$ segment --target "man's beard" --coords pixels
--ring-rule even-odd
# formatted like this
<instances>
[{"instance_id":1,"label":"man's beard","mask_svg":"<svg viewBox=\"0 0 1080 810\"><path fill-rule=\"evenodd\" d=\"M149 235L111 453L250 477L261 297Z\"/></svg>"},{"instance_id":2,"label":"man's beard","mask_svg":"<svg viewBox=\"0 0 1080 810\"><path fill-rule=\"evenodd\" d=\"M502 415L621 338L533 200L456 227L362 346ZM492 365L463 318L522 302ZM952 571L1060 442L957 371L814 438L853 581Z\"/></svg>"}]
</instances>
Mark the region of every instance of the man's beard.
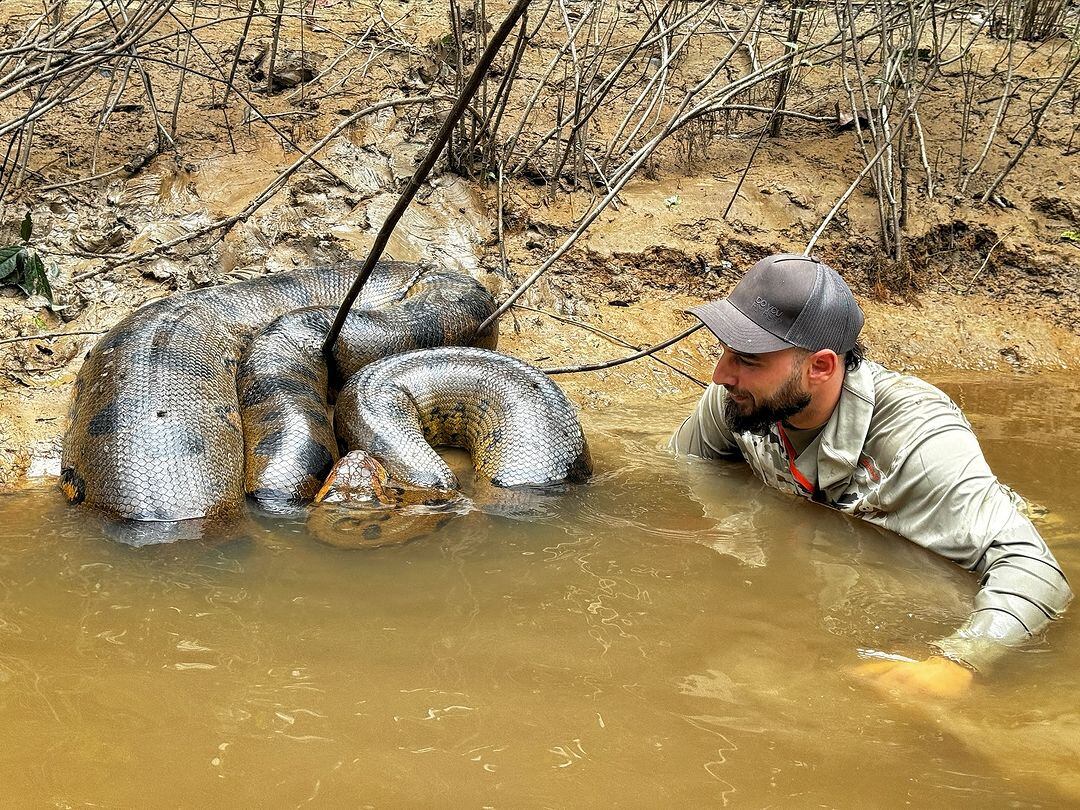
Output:
<instances>
[{"instance_id":1,"label":"man's beard","mask_svg":"<svg viewBox=\"0 0 1080 810\"><path fill-rule=\"evenodd\" d=\"M797 367L774 395L766 399L749 403L750 411L744 411L742 406L729 397L724 411L724 421L733 432L747 432L762 436L766 435L774 423L785 420L801 411L811 403L811 395L800 388L801 369ZM733 391L741 396L751 396L747 393L736 389L727 388L729 394Z\"/></svg>"}]
</instances>

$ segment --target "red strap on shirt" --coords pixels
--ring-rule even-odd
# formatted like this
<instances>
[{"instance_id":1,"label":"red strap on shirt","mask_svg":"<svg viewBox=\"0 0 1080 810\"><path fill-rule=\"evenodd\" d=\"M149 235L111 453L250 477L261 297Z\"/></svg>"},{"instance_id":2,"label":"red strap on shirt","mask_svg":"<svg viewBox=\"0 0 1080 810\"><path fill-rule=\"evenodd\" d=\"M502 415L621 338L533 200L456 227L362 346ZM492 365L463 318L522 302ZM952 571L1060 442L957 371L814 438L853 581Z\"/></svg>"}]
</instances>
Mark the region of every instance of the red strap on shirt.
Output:
<instances>
[{"instance_id":1,"label":"red strap on shirt","mask_svg":"<svg viewBox=\"0 0 1080 810\"><path fill-rule=\"evenodd\" d=\"M812 496L816 493L816 486L810 483L802 473L798 469L795 464L796 453L779 420L776 425L780 437L783 443L788 458L789 466L789 470L797 483L807 492Z\"/></svg>"}]
</instances>

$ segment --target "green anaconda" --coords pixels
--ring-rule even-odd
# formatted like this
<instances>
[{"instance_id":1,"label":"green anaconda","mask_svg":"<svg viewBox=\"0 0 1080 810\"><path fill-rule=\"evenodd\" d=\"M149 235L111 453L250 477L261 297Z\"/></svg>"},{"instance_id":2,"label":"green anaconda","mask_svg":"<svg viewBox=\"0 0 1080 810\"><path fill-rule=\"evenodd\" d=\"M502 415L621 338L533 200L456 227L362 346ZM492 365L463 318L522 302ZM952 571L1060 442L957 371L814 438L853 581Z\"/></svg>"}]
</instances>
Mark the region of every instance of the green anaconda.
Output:
<instances>
[{"instance_id":1,"label":"green anaconda","mask_svg":"<svg viewBox=\"0 0 1080 810\"><path fill-rule=\"evenodd\" d=\"M91 349L76 380L62 460L61 484L70 501L86 503L126 520L179 521L227 514L243 505L246 492L269 498L310 497L339 454L329 426L326 402L327 370L318 349L336 307L356 277L356 265L340 265L265 276L254 280L193 291L152 302L118 323ZM495 308L490 294L470 277L399 262L380 262L347 320L334 352L335 373L345 380L372 359L408 350L446 344L494 344L495 333L477 336L476 328ZM282 456L289 471L279 476Z\"/></svg>"}]
</instances>

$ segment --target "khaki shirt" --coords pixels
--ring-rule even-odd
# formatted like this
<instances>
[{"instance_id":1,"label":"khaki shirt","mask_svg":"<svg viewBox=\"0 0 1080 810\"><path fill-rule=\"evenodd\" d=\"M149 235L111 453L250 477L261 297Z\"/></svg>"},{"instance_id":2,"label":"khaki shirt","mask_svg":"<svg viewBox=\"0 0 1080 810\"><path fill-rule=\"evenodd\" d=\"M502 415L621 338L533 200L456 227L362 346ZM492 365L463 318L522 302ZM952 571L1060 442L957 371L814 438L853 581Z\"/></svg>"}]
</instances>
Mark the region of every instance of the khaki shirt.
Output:
<instances>
[{"instance_id":1,"label":"khaki shirt","mask_svg":"<svg viewBox=\"0 0 1080 810\"><path fill-rule=\"evenodd\" d=\"M1019 644L1062 613L1073 595L1050 549L1024 513L1023 501L992 474L966 418L946 394L925 382L864 360L856 370L847 372L838 405L820 435L790 465L783 435L775 424L766 436L732 432L722 420L727 400L725 388L711 384L692 413L674 433L669 446L674 452L706 458L743 458L759 479L779 490L812 499L892 531L978 574L981 584L969 620L951 636L933 643L939 653L981 670L1010 646Z\"/></svg>"}]
</instances>

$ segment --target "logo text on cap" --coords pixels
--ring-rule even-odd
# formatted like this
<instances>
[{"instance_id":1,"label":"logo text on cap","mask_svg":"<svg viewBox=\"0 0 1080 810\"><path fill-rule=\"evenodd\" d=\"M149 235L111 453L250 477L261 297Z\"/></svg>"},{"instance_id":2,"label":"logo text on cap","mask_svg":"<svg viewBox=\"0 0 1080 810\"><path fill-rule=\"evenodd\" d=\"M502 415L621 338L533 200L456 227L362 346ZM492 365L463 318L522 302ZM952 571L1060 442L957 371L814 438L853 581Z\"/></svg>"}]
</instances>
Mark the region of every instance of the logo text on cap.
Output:
<instances>
[{"instance_id":1,"label":"logo text on cap","mask_svg":"<svg viewBox=\"0 0 1080 810\"><path fill-rule=\"evenodd\" d=\"M774 318L778 318L782 316L781 310L769 304L767 300L760 296L758 296L755 301L755 305L765 311L770 316Z\"/></svg>"}]
</instances>

